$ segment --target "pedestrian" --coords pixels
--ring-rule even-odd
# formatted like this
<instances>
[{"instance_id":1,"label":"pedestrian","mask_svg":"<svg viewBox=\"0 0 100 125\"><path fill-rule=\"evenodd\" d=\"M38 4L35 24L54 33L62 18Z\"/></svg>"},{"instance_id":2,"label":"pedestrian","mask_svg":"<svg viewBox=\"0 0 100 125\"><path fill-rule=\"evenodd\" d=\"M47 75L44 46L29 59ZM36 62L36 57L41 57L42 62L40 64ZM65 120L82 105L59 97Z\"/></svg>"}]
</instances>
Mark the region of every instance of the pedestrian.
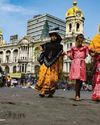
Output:
<instances>
[{"instance_id":1,"label":"pedestrian","mask_svg":"<svg viewBox=\"0 0 100 125\"><path fill-rule=\"evenodd\" d=\"M89 49L90 47L90 55L92 56L93 60L94 71L93 72L93 87L92 100L96 101L100 101L100 27L99 30L99 34L95 35L93 39L90 44Z\"/></svg>"},{"instance_id":2,"label":"pedestrian","mask_svg":"<svg viewBox=\"0 0 100 125\"><path fill-rule=\"evenodd\" d=\"M8 74L6 79L7 87L10 87L11 85L11 78L10 74Z\"/></svg>"},{"instance_id":3,"label":"pedestrian","mask_svg":"<svg viewBox=\"0 0 100 125\"><path fill-rule=\"evenodd\" d=\"M75 46L70 49L67 53L68 57L72 60L71 62L71 66L70 70L69 77L71 80L75 80L75 100L78 101L80 100L80 91L82 86L82 82L86 81L86 67L85 58L87 57L89 50L88 52L88 47L86 45L82 45L84 40L84 35L82 34L80 34L76 36L76 42Z\"/></svg>"},{"instance_id":4,"label":"pedestrian","mask_svg":"<svg viewBox=\"0 0 100 125\"><path fill-rule=\"evenodd\" d=\"M61 72L62 72L63 62L63 45L61 45L61 41L62 39L58 32L56 30L52 30L49 34L50 38L51 38L50 42L46 43L40 46L42 46L43 53L42 51L42 56L40 56L42 59L43 60L39 62L42 62L40 68L39 74L39 78L36 84L35 89L36 90L40 92L40 97L45 97L43 96L48 95L48 97L53 97L53 95L55 92L57 84L57 82L60 78Z\"/></svg>"}]
</instances>

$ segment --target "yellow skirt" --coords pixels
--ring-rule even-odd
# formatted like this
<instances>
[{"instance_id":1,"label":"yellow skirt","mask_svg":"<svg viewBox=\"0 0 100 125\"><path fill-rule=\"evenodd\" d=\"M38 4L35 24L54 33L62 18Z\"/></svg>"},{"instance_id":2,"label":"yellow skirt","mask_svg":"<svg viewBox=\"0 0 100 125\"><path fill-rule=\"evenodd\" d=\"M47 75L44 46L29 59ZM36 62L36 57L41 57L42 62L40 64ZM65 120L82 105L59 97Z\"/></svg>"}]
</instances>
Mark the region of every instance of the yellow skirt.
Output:
<instances>
[{"instance_id":1,"label":"yellow skirt","mask_svg":"<svg viewBox=\"0 0 100 125\"><path fill-rule=\"evenodd\" d=\"M50 67L46 67L46 65L44 64L41 65L39 74L39 78L37 83L35 87L35 90L42 92L40 93L49 94L50 92L54 92L56 88L57 82L60 78L60 75L62 71L63 63L63 59L61 55L58 60Z\"/></svg>"}]
</instances>

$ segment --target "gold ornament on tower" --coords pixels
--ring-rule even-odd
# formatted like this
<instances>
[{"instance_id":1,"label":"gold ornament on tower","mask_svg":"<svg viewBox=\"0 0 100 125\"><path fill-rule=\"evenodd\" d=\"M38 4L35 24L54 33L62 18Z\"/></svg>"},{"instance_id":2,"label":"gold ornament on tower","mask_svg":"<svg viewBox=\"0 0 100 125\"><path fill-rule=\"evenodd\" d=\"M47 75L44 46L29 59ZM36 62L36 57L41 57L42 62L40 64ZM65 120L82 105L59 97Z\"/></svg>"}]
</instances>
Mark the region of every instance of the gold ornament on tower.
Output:
<instances>
[{"instance_id":1,"label":"gold ornament on tower","mask_svg":"<svg viewBox=\"0 0 100 125\"><path fill-rule=\"evenodd\" d=\"M73 5L73 7L69 9L66 13L66 17L77 16L84 17L84 15L80 8L77 6L77 2L78 1L74 0Z\"/></svg>"}]
</instances>

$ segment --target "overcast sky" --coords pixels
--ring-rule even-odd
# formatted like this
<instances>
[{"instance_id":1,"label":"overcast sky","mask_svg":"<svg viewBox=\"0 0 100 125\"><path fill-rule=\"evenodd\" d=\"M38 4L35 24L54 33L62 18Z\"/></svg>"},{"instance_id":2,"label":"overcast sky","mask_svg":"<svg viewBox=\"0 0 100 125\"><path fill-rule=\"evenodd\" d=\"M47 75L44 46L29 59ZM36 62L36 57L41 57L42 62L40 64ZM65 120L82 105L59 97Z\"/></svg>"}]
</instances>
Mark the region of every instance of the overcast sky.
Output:
<instances>
[{"instance_id":1,"label":"overcast sky","mask_svg":"<svg viewBox=\"0 0 100 125\"><path fill-rule=\"evenodd\" d=\"M18 34L21 37L25 35L26 33L27 25L27 21L33 17L34 15L47 13L55 16L64 20L65 20L65 15L67 11L67 10L71 8L74 0L0 0L0 27L3 31L4 35L4 39L8 42L9 42L10 35ZM83 12L85 16L85 25L84 29L85 33L85 36L88 37L92 38L97 32L98 28L98 26L100 23L100 0L77 0L78 6Z\"/></svg>"}]
</instances>

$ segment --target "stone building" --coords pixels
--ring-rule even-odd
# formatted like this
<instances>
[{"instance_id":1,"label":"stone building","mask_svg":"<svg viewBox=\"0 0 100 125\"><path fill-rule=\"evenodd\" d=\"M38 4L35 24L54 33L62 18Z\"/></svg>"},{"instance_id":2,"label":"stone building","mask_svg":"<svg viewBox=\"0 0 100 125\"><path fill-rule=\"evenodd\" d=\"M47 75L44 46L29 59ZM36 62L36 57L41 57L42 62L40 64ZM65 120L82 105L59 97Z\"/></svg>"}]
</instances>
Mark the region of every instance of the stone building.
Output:
<instances>
[{"instance_id":1,"label":"stone building","mask_svg":"<svg viewBox=\"0 0 100 125\"><path fill-rule=\"evenodd\" d=\"M30 73L34 73L35 71L34 72L35 68L34 70L35 66L34 63L35 63L37 59L36 58L37 55L35 54L36 52L37 50L38 52L37 48L34 47L35 42L34 41L33 39L30 38L32 37L26 36L21 39L16 41L17 42L9 43L5 43L3 39L0 42L0 66L3 70L4 71L6 72L4 73L13 73L17 72ZM0 38L3 38L3 33L0 33Z\"/></svg>"},{"instance_id":2,"label":"stone building","mask_svg":"<svg viewBox=\"0 0 100 125\"><path fill-rule=\"evenodd\" d=\"M42 38L47 36L48 38L48 34L50 30L56 27L59 27L59 33L62 37L63 36L65 35L66 27L66 22L63 20L51 15L46 13L47 14L42 14L36 15L30 20L28 20L27 25L27 35L28 35L32 37L36 40L40 40Z\"/></svg>"},{"instance_id":3,"label":"stone building","mask_svg":"<svg viewBox=\"0 0 100 125\"><path fill-rule=\"evenodd\" d=\"M11 43L6 43L3 38L3 34L1 30L0 32L0 66L5 72L6 73L17 73L15 72L24 73L31 73L38 74L39 68L39 64L37 60L37 59L39 55L41 50L40 49L40 44L43 42L47 42L49 41L49 37L45 38L47 39L42 39L42 42L41 39L35 40L33 36L29 35L29 32L28 33L28 35L25 36L21 39L11 39ZM62 38L63 37L62 43L64 48L64 51L66 51L71 47L75 45L75 38L77 34L82 33L84 34L84 24L85 18L83 13L81 9L77 6L77 2L74 0L73 5L73 7L69 9L66 13L66 28L65 37L63 34ZM63 71L66 73L68 73L70 68L70 61L66 56L64 59L64 64ZM89 44L90 40L86 39L85 40L84 44ZM61 24L60 26L60 30L61 29L64 29L64 26L61 28ZM27 32L30 31L28 26ZM54 17L53 15L52 18ZM35 17L38 18L40 17ZM58 18L57 19L58 21ZM29 23L30 25L30 22ZM60 31L61 33L61 30Z\"/></svg>"}]
</instances>

